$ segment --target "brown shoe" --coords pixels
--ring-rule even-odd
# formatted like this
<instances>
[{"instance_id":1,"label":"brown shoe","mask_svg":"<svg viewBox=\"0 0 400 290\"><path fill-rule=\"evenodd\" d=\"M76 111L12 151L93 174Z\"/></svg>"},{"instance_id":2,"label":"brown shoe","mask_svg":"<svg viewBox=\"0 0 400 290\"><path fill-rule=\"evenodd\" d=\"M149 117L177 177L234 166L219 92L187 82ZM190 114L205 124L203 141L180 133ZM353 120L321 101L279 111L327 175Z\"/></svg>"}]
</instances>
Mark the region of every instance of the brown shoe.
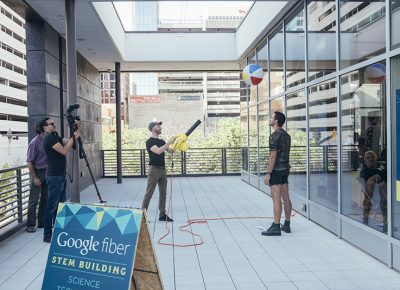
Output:
<instances>
[{"instance_id":1,"label":"brown shoe","mask_svg":"<svg viewBox=\"0 0 400 290\"><path fill-rule=\"evenodd\" d=\"M35 233L36 231L35 227L29 226L26 228L26 232L31 233Z\"/></svg>"}]
</instances>

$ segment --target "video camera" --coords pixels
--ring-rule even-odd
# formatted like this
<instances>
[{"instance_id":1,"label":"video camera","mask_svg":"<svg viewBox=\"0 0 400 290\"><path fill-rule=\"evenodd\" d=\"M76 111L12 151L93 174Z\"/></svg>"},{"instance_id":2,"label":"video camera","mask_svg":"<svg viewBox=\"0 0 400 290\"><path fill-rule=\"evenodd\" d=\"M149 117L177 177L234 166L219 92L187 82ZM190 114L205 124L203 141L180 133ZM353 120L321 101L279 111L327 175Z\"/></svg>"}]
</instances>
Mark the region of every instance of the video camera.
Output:
<instances>
[{"instance_id":1,"label":"video camera","mask_svg":"<svg viewBox=\"0 0 400 290\"><path fill-rule=\"evenodd\" d=\"M68 122L69 127L72 132L75 132L79 129L78 124L76 121L80 121L80 117L77 115L73 115L72 113L80 107L79 104L73 104L69 106L65 115Z\"/></svg>"}]
</instances>

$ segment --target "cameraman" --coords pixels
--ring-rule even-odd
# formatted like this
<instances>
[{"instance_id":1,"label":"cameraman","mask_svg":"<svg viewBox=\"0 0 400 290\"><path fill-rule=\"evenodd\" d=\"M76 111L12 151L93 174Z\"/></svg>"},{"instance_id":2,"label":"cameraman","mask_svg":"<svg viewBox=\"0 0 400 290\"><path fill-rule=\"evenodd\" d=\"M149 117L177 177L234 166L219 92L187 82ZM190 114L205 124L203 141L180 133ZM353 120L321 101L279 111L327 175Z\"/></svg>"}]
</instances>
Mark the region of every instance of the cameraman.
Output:
<instances>
[{"instance_id":1,"label":"cameraman","mask_svg":"<svg viewBox=\"0 0 400 290\"><path fill-rule=\"evenodd\" d=\"M51 240L52 234L52 227L55 221L56 213L59 202L64 202L66 199L65 189L66 185L66 156L74 144L74 138L77 139L79 136L79 131L74 132L74 136L69 139L59 137L53 120L47 117L45 119L45 123L43 127L46 134L43 141L43 147L47 157L47 164L46 179L48 186L48 198L44 223L44 236L43 241L48 244Z\"/></svg>"}]
</instances>

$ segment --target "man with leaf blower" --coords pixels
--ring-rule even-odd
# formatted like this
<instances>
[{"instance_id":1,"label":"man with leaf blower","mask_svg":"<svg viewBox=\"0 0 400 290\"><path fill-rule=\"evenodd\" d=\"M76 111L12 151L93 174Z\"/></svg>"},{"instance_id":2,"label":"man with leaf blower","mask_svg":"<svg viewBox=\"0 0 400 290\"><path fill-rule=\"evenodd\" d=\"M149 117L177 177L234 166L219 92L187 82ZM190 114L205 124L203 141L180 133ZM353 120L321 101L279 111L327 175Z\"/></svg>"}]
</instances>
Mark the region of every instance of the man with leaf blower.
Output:
<instances>
[{"instance_id":1,"label":"man with leaf blower","mask_svg":"<svg viewBox=\"0 0 400 290\"><path fill-rule=\"evenodd\" d=\"M149 155L149 168L147 177L148 179L146 192L142 204L142 208L147 210L151 199L155 189L158 183L159 191L159 221L165 221L172 222L173 220L166 213L166 208L167 174L165 164L165 151L171 153L175 150L169 147L177 140L177 136L172 137L167 143L163 140L159 138L162 128L161 129L162 122L149 122L148 128L151 133L151 137L146 142L146 148Z\"/></svg>"}]
</instances>

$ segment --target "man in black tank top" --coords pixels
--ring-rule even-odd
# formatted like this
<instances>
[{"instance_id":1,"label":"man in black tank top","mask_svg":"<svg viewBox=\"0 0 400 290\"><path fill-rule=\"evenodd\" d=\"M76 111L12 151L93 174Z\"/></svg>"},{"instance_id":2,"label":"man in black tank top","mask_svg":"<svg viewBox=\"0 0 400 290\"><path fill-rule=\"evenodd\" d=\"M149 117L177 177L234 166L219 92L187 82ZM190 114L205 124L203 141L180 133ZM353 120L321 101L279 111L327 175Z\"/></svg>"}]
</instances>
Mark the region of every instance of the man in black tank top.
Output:
<instances>
[{"instance_id":1,"label":"man in black tank top","mask_svg":"<svg viewBox=\"0 0 400 290\"><path fill-rule=\"evenodd\" d=\"M156 186L158 183L159 191L159 221L173 221L166 213L166 199L167 179L167 175L165 165L165 150L172 154L173 150L169 146L175 142L176 138L175 136L167 142L159 138L162 122L151 122L148 127L149 131L151 131L151 137L146 142L146 148L149 155L149 166L147 178L148 178L147 187L142 204L142 208L147 210Z\"/></svg>"}]
</instances>

